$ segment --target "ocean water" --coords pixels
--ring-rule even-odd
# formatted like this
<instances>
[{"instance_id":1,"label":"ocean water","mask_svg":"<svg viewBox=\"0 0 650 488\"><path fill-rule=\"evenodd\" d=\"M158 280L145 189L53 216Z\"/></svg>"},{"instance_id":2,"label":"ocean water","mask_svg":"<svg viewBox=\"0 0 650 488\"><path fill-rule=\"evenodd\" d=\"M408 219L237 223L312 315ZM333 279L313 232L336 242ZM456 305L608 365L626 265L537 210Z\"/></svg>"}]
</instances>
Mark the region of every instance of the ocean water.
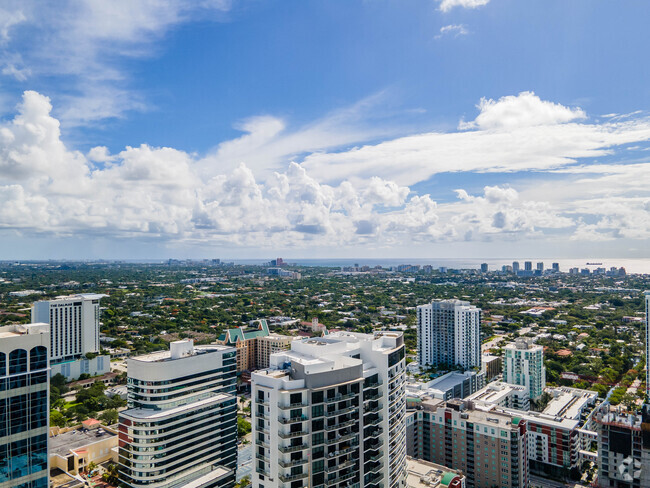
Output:
<instances>
[{"instance_id":1,"label":"ocean water","mask_svg":"<svg viewBox=\"0 0 650 488\"><path fill-rule=\"evenodd\" d=\"M397 266L401 264L430 265L435 268L444 267L456 269L479 269L482 263L487 263L491 271L501 270L502 265L511 265L513 261L519 261L520 267L524 268L524 261L532 261L534 270L537 262L544 262L544 269L550 269L553 262L559 263L561 271L566 272L573 267L594 269L600 267L604 267L608 269L612 267L624 267L628 273L650 274L650 259L604 258L564 259L541 258L535 259L531 258L521 259L490 258L478 259L470 258L466 259L444 258L362 258L355 259L343 258L317 259L293 259L289 257L282 257L286 263L294 263L304 266L315 266L336 267L360 265L373 267L379 265L383 267ZM254 259L223 259L227 262L231 261L237 264L253 264L260 265L270 260Z\"/></svg>"}]
</instances>

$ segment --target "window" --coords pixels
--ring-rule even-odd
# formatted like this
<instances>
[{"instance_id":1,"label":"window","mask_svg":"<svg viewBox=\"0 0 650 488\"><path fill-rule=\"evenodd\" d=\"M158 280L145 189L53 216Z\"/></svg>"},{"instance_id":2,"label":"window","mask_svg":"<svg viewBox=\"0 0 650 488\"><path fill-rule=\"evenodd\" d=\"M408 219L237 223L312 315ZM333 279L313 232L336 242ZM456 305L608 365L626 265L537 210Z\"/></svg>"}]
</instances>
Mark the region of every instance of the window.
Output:
<instances>
[{"instance_id":1,"label":"window","mask_svg":"<svg viewBox=\"0 0 650 488\"><path fill-rule=\"evenodd\" d=\"M26 350L22 349L16 349L10 353L9 358L9 375L15 374L26 373L27 371L27 354Z\"/></svg>"}]
</instances>

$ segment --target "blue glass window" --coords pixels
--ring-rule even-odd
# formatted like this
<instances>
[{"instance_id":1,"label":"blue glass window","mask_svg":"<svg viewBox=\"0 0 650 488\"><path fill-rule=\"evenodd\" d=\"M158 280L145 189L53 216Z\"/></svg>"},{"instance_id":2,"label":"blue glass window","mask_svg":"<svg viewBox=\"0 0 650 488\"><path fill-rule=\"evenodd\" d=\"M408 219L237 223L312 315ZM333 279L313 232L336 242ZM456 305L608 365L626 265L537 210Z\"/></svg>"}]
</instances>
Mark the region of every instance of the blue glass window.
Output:
<instances>
[{"instance_id":1,"label":"blue glass window","mask_svg":"<svg viewBox=\"0 0 650 488\"><path fill-rule=\"evenodd\" d=\"M47 368L47 348L43 346L38 346L31 349L30 354L30 370L33 371Z\"/></svg>"},{"instance_id":2,"label":"blue glass window","mask_svg":"<svg viewBox=\"0 0 650 488\"><path fill-rule=\"evenodd\" d=\"M27 351L23 349L16 349L10 353L9 358L9 375L24 373L28 372L27 371Z\"/></svg>"}]
</instances>

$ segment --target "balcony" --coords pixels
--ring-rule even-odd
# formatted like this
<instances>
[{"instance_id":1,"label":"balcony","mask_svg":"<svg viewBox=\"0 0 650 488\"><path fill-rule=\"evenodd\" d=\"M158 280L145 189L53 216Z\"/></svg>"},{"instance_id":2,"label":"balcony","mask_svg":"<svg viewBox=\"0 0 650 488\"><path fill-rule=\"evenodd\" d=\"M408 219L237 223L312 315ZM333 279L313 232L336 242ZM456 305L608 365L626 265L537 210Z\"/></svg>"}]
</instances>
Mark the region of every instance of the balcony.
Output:
<instances>
[{"instance_id":1,"label":"balcony","mask_svg":"<svg viewBox=\"0 0 650 488\"><path fill-rule=\"evenodd\" d=\"M336 416L346 414L354 411L358 409L360 407L356 406L351 406L341 409L335 410L330 412L326 412L326 416Z\"/></svg>"},{"instance_id":2,"label":"balcony","mask_svg":"<svg viewBox=\"0 0 650 488\"><path fill-rule=\"evenodd\" d=\"M376 405L378 406L372 407L364 408L364 414L374 413L378 412L382 409L381 405Z\"/></svg>"},{"instance_id":3,"label":"balcony","mask_svg":"<svg viewBox=\"0 0 650 488\"><path fill-rule=\"evenodd\" d=\"M366 443L364 447L365 447L365 450L376 450L382 447L383 445L383 441L380 439L375 442L371 443Z\"/></svg>"},{"instance_id":4,"label":"balcony","mask_svg":"<svg viewBox=\"0 0 650 488\"><path fill-rule=\"evenodd\" d=\"M302 416L296 417L287 418L283 417L278 417L278 421L283 424L288 424L306 421L310 419L307 416L303 415Z\"/></svg>"},{"instance_id":5,"label":"balcony","mask_svg":"<svg viewBox=\"0 0 650 488\"><path fill-rule=\"evenodd\" d=\"M286 410L300 408L308 407L309 405L308 403L298 402L300 403L296 403L287 405L278 405L278 407L282 410Z\"/></svg>"},{"instance_id":6,"label":"balcony","mask_svg":"<svg viewBox=\"0 0 650 488\"><path fill-rule=\"evenodd\" d=\"M286 475L280 475L279 477L282 482L289 482L298 480L306 478L309 475L306 473L298 473L300 474Z\"/></svg>"},{"instance_id":7,"label":"balcony","mask_svg":"<svg viewBox=\"0 0 650 488\"><path fill-rule=\"evenodd\" d=\"M378 428L380 429L376 429L371 432L367 434L366 433L366 438L377 438L382 434L383 430L384 429Z\"/></svg>"},{"instance_id":8,"label":"balcony","mask_svg":"<svg viewBox=\"0 0 650 488\"><path fill-rule=\"evenodd\" d=\"M353 425L357 424L357 420L353 419L349 420L342 423L334 423L336 424L330 426L326 425L325 428L326 431L336 430L352 426Z\"/></svg>"},{"instance_id":9,"label":"balcony","mask_svg":"<svg viewBox=\"0 0 650 488\"><path fill-rule=\"evenodd\" d=\"M331 459L348 454L355 452L358 448L358 444L355 444L351 446L335 452L333 453L328 454L326 459Z\"/></svg>"},{"instance_id":10,"label":"balcony","mask_svg":"<svg viewBox=\"0 0 650 488\"><path fill-rule=\"evenodd\" d=\"M338 471L355 465L356 461L357 460L349 460L342 463L336 465L332 467L326 467L325 470L328 473L330 473Z\"/></svg>"},{"instance_id":11,"label":"balcony","mask_svg":"<svg viewBox=\"0 0 650 488\"><path fill-rule=\"evenodd\" d=\"M332 439L326 439L325 442L328 445L336 444L342 442L353 439L354 437L358 436L358 433L353 433L342 436L338 436Z\"/></svg>"},{"instance_id":12,"label":"balcony","mask_svg":"<svg viewBox=\"0 0 650 488\"><path fill-rule=\"evenodd\" d=\"M279 465L284 468L290 468L296 466L302 465L307 463L309 461L306 459L301 459L299 460L295 460L286 462L284 461L279 461Z\"/></svg>"},{"instance_id":13,"label":"balcony","mask_svg":"<svg viewBox=\"0 0 650 488\"><path fill-rule=\"evenodd\" d=\"M358 474L356 471L354 471L331 480L326 480L325 485L325 486L330 487L334 487L341 483L353 478Z\"/></svg>"},{"instance_id":14,"label":"balcony","mask_svg":"<svg viewBox=\"0 0 650 488\"><path fill-rule=\"evenodd\" d=\"M373 395L367 396L364 394L364 402L368 401L377 400L383 397L382 396L382 395L377 393Z\"/></svg>"},{"instance_id":15,"label":"balcony","mask_svg":"<svg viewBox=\"0 0 650 488\"><path fill-rule=\"evenodd\" d=\"M347 393L349 394L341 395L337 395L333 397L325 398L325 403L329 403L347 400L353 398L359 394L357 393Z\"/></svg>"},{"instance_id":16,"label":"balcony","mask_svg":"<svg viewBox=\"0 0 650 488\"><path fill-rule=\"evenodd\" d=\"M379 473L383 467L384 466L382 462L380 462L376 464L376 465L365 471L366 474L372 474Z\"/></svg>"},{"instance_id":17,"label":"balcony","mask_svg":"<svg viewBox=\"0 0 650 488\"><path fill-rule=\"evenodd\" d=\"M286 453L290 453L308 449L310 447L306 444L301 444L303 445L293 446L281 446L279 447L279 451L286 454Z\"/></svg>"},{"instance_id":18,"label":"balcony","mask_svg":"<svg viewBox=\"0 0 650 488\"><path fill-rule=\"evenodd\" d=\"M309 434L309 432L303 431L297 431L295 432L279 432L278 434L280 438L285 439L290 439L292 438L304 436Z\"/></svg>"}]
</instances>

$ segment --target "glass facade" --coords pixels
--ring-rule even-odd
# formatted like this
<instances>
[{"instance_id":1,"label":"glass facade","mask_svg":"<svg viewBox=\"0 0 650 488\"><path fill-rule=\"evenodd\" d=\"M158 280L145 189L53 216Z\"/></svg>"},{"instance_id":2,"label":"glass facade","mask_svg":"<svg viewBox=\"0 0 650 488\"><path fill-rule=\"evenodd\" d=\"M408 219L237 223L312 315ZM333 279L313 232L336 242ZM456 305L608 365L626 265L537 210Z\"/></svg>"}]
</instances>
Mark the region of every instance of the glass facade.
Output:
<instances>
[{"instance_id":1,"label":"glass facade","mask_svg":"<svg viewBox=\"0 0 650 488\"><path fill-rule=\"evenodd\" d=\"M48 455L47 451L48 437L48 390L47 347L38 346L30 349L14 349L6 353L0 353L0 486L6 486L32 488L46 488L48 484Z\"/></svg>"}]
</instances>

